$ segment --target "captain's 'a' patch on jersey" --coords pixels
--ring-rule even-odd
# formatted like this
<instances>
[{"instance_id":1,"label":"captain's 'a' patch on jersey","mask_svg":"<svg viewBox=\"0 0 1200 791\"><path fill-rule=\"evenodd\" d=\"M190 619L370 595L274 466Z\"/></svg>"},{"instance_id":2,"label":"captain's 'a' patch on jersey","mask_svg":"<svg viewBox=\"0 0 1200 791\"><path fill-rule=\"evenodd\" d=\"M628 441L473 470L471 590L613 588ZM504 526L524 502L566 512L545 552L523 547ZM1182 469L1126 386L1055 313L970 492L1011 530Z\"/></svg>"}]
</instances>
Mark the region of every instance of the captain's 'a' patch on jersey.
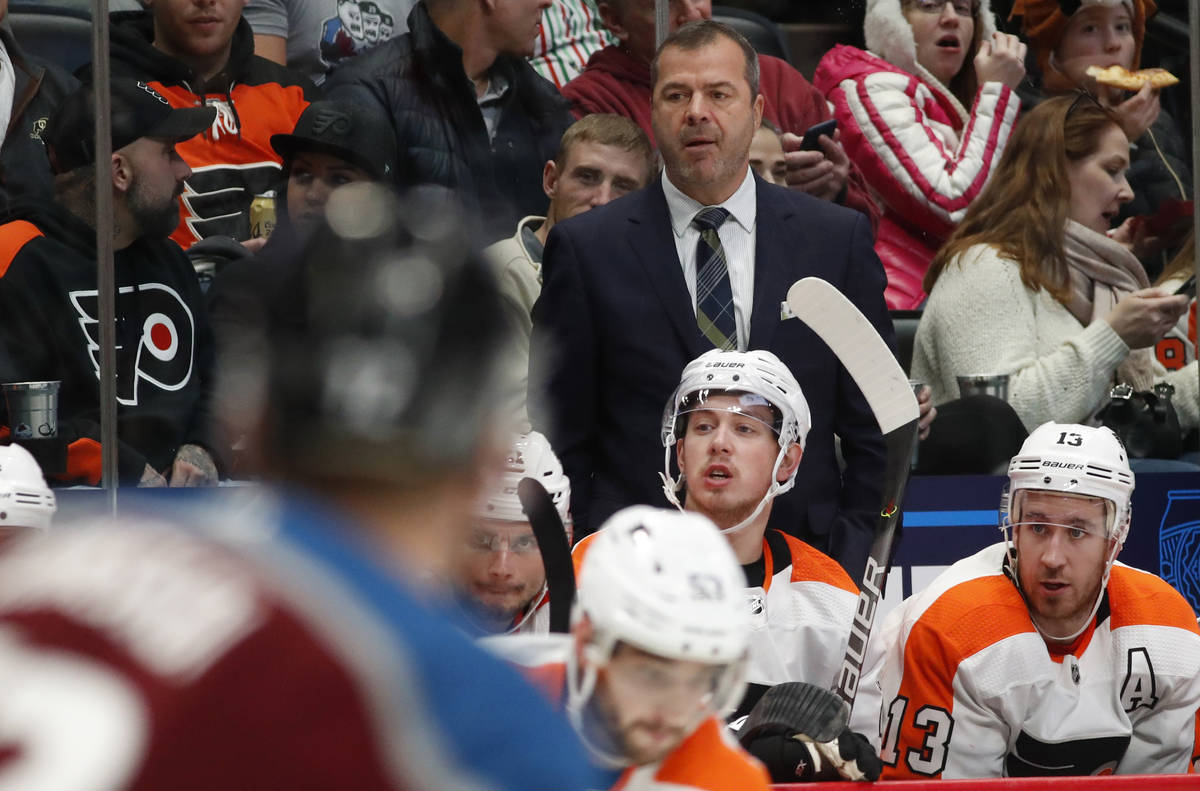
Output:
<instances>
[{"instance_id":1,"label":"captain's 'a' patch on jersey","mask_svg":"<svg viewBox=\"0 0 1200 791\"><path fill-rule=\"evenodd\" d=\"M123 343L122 338L134 338L132 327L127 333L118 333L116 353L117 400L121 405L136 406L139 402L139 392L143 382L166 391L177 391L187 386L193 371L195 326L193 314L175 289L160 283L144 283L137 286L122 286L117 293L116 315L130 321L143 321L136 343ZM69 292L69 297L79 316L79 324L86 340L87 350L98 379L99 375L99 327L97 290Z\"/></svg>"}]
</instances>

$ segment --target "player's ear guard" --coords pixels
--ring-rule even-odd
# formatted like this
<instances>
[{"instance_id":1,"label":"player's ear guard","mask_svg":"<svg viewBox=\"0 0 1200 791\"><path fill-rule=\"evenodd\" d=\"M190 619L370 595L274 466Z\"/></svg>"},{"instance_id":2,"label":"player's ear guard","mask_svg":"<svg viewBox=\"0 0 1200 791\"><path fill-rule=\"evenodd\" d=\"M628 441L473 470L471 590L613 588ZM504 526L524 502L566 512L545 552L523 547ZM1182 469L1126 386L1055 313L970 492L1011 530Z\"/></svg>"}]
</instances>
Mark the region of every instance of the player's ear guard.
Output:
<instances>
[{"instance_id":1,"label":"player's ear guard","mask_svg":"<svg viewBox=\"0 0 1200 791\"><path fill-rule=\"evenodd\" d=\"M741 745L766 766L774 783L848 779L853 780L877 780L883 765L867 740L847 728L849 712L844 702L832 691L803 682L785 682L769 689L749 714L740 732Z\"/></svg>"}]
</instances>

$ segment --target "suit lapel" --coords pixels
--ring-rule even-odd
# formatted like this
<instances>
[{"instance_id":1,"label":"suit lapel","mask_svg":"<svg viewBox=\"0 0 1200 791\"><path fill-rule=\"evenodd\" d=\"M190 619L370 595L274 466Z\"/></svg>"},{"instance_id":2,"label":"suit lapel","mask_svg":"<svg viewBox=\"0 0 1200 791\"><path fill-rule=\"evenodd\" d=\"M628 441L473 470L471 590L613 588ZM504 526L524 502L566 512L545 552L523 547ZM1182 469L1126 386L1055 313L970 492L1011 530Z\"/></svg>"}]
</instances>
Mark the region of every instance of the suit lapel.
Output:
<instances>
[{"instance_id":1,"label":"suit lapel","mask_svg":"<svg viewBox=\"0 0 1200 791\"><path fill-rule=\"evenodd\" d=\"M644 190L639 201L632 201L627 217L630 224L629 242L634 256L643 266L667 316L687 350L689 360L699 356L710 346L700 333L676 247L669 213L660 180L655 180L652 185Z\"/></svg>"},{"instance_id":2,"label":"suit lapel","mask_svg":"<svg viewBox=\"0 0 1200 791\"><path fill-rule=\"evenodd\" d=\"M801 260L806 253L804 245L797 245L797 236L792 230L794 226L794 212L790 206L782 202L769 200L771 187L756 176L756 202L757 206L754 293L748 349L769 349L780 318L780 306L787 296L787 290L792 284L788 278L798 270L790 262Z\"/></svg>"}]
</instances>

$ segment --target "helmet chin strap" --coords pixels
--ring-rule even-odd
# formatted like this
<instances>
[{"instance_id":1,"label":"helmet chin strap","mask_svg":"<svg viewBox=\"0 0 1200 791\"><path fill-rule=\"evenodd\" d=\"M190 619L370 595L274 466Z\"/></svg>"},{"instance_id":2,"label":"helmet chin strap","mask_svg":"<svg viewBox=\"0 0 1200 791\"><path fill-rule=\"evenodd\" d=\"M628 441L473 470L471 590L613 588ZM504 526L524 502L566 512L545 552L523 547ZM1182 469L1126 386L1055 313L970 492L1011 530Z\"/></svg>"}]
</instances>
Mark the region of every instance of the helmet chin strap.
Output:
<instances>
[{"instance_id":1,"label":"helmet chin strap","mask_svg":"<svg viewBox=\"0 0 1200 791\"><path fill-rule=\"evenodd\" d=\"M768 503L776 497L789 491L794 485L795 473L784 483L778 483L778 473L786 454L786 449L781 447L772 471L772 483L751 514L739 523L727 528L720 528L720 532L725 535L735 534L744 529L757 519ZM679 477L673 480L668 477L670 458L670 445L664 449L664 472L659 473L663 486L663 491L669 502L681 511L685 510L676 493L683 488L684 476L681 470Z\"/></svg>"}]
</instances>

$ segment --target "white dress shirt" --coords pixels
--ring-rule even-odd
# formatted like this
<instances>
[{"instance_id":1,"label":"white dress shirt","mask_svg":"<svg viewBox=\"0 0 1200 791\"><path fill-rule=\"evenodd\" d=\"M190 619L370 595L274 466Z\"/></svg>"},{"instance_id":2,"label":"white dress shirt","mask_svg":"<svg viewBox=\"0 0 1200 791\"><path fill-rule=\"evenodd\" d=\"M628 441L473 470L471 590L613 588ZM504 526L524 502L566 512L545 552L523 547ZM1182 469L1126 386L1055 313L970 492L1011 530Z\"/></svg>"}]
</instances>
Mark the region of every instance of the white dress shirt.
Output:
<instances>
[{"instance_id":1,"label":"white dress shirt","mask_svg":"<svg viewBox=\"0 0 1200 791\"><path fill-rule=\"evenodd\" d=\"M15 70L5 47L0 41L0 145L4 141L12 115L13 105L15 98Z\"/></svg>"},{"instance_id":2,"label":"white dress shirt","mask_svg":"<svg viewBox=\"0 0 1200 791\"><path fill-rule=\"evenodd\" d=\"M735 311L735 322L738 339L738 350L745 351L748 347L750 321L753 305L756 238L756 184L748 166L742 185L727 199L718 205L731 213L718 231L726 259ZM694 313L696 308L697 252L700 230L691 224L693 219L705 206L682 192L672 184L664 168L662 175L662 184L670 216L678 257L682 266Z\"/></svg>"}]
</instances>

